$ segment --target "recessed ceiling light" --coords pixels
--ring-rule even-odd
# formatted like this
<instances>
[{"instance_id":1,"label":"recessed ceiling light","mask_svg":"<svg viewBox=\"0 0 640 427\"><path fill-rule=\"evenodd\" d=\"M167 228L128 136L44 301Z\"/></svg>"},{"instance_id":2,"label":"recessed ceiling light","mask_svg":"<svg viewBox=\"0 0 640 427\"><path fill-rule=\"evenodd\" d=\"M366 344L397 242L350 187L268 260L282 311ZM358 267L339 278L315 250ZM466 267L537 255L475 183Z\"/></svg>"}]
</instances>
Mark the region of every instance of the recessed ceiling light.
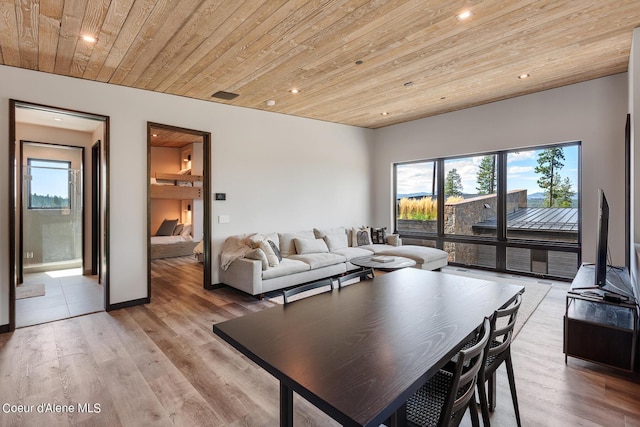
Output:
<instances>
[{"instance_id":1,"label":"recessed ceiling light","mask_svg":"<svg viewBox=\"0 0 640 427\"><path fill-rule=\"evenodd\" d=\"M268 106L271 107L276 105L276 101L274 100L268 100L264 103Z\"/></svg>"},{"instance_id":2,"label":"recessed ceiling light","mask_svg":"<svg viewBox=\"0 0 640 427\"><path fill-rule=\"evenodd\" d=\"M95 43L97 41L96 38L90 35L82 35L81 38L85 41L91 43Z\"/></svg>"},{"instance_id":3,"label":"recessed ceiling light","mask_svg":"<svg viewBox=\"0 0 640 427\"><path fill-rule=\"evenodd\" d=\"M356 66L357 65L359 65L363 64L363 61L362 60L359 60L355 61Z\"/></svg>"},{"instance_id":4,"label":"recessed ceiling light","mask_svg":"<svg viewBox=\"0 0 640 427\"><path fill-rule=\"evenodd\" d=\"M409 82L405 82L403 85L406 87L410 87L414 85L415 84L411 81L407 81Z\"/></svg>"},{"instance_id":5,"label":"recessed ceiling light","mask_svg":"<svg viewBox=\"0 0 640 427\"><path fill-rule=\"evenodd\" d=\"M465 20L469 18L473 15L471 11L469 10L465 10L461 12L455 17L460 21Z\"/></svg>"},{"instance_id":6,"label":"recessed ceiling light","mask_svg":"<svg viewBox=\"0 0 640 427\"><path fill-rule=\"evenodd\" d=\"M300 90L296 88L293 88L289 91L293 94L296 94L300 92Z\"/></svg>"},{"instance_id":7,"label":"recessed ceiling light","mask_svg":"<svg viewBox=\"0 0 640 427\"><path fill-rule=\"evenodd\" d=\"M530 75L529 73L525 73L518 76L519 79L525 79L531 76Z\"/></svg>"},{"instance_id":8,"label":"recessed ceiling light","mask_svg":"<svg viewBox=\"0 0 640 427\"><path fill-rule=\"evenodd\" d=\"M391 113L387 112L386 112L379 113L383 116L387 116Z\"/></svg>"},{"instance_id":9,"label":"recessed ceiling light","mask_svg":"<svg viewBox=\"0 0 640 427\"><path fill-rule=\"evenodd\" d=\"M159 135L155 133L154 134L153 132L152 137L156 137Z\"/></svg>"},{"instance_id":10,"label":"recessed ceiling light","mask_svg":"<svg viewBox=\"0 0 640 427\"><path fill-rule=\"evenodd\" d=\"M443 96L439 99L441 100L445 100L446 98L446 96Z\"/></svg>"}]
</instances>

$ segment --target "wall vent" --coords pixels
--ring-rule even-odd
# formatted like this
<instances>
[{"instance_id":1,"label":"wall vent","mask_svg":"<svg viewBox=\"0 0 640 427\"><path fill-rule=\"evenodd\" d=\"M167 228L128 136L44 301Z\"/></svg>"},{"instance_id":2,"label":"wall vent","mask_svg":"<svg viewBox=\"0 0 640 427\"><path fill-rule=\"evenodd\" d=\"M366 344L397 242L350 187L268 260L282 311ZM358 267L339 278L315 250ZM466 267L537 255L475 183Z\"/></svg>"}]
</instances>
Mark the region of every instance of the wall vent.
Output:
<instances>
[{"instance_id":1,"label":"wall vent","mask_svg":"<svg viewBox=\"0 0 640 427\"><path fill-rule=\"evenodd\" d=\"M238 94L222 91L218 91L212 95L212 97L225 100L230 100L234 99L240 95Z\"/></svg>"}]
</instances>

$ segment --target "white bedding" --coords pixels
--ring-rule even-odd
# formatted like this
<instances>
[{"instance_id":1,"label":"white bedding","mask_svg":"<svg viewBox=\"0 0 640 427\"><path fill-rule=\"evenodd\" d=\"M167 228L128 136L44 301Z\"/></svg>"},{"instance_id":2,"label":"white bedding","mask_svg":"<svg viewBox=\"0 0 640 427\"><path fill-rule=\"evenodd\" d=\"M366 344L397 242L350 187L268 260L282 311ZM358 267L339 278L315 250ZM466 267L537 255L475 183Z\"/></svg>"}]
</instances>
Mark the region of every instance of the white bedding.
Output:
<instances>
[{"instance_id":1,"label":"white bedding","mask_svg":"<svg viewBox=\"0 0 640 427\"><path fill-rule=\"evenodd\" d=\"M180 235L175 236L151 236L151 244L169 244L181 242L186 242L193 241L193 237L190 235L186 236Z\"/></svg>"}]
</instances>

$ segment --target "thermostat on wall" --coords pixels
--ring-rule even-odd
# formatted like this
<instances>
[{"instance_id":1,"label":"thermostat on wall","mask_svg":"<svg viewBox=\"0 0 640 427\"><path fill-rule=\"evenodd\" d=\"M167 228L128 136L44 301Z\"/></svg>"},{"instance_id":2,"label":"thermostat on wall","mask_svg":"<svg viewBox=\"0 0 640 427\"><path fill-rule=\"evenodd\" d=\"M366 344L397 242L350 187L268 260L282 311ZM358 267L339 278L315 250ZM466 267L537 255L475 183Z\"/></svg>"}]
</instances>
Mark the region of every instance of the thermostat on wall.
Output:
<instances>
[{"instance_id":1,"label":"thermostat on wall","mask_svg":"<svg viewBox=\"0 0 640 427\"><path fill-rule=\"evenodd\" d=\"M226 200L226 193L215 193L215 200Z\"/></svg>"}]
</instances>

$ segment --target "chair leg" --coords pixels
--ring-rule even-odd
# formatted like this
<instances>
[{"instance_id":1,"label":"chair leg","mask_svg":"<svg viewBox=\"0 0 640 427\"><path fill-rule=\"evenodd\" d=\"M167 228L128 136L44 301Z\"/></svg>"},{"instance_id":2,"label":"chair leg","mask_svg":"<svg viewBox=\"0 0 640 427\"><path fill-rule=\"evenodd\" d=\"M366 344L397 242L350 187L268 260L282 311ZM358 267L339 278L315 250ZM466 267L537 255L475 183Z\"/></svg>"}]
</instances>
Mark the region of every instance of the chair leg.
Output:
<instances>
[{"instance_id":1,"label":"chair leg","mask_svg":"<svg viewBox=\"0 0 640 427\"><path fill-rule=\"evenodd\" d=\"M512 398L517 425L519 427L521 426L521 422L520 417L516 391L514 373L510 353L505 360L510 389Z\"/></svg>"},{"instance_id":2,"label":"chair leg","mask_svg":"<svg viewBox=\"0 0 640 427\"><path fill-rule=\"evenodd\" d=\"M489 412L489 407L487 399L486 385L484 379L479 377L478 380L477 386L482 414L484 427L490 427Z\"/></svg>"},{"instance_id":3,"label":"chair leg","mask_svg":"<svg viewBox=\"0 0 640 427\"><path fill-rule=\"evenodd\" d=\"M475 394L469 402L468 408L470 412L471 419L473 427L479 427L478 409L476 403L476 398Z\"/></svg>"},{"instance_id":4,"label":"chair leg","mask_svg":"<svg viewBox=\"0 0 640 427\"><path fill-rule=\"evenodd\" d=\"M496 371L494 371L488 379L488 394L489 410L493 412L495 410L496 404Z\"/></svg>"}]
</instances>

